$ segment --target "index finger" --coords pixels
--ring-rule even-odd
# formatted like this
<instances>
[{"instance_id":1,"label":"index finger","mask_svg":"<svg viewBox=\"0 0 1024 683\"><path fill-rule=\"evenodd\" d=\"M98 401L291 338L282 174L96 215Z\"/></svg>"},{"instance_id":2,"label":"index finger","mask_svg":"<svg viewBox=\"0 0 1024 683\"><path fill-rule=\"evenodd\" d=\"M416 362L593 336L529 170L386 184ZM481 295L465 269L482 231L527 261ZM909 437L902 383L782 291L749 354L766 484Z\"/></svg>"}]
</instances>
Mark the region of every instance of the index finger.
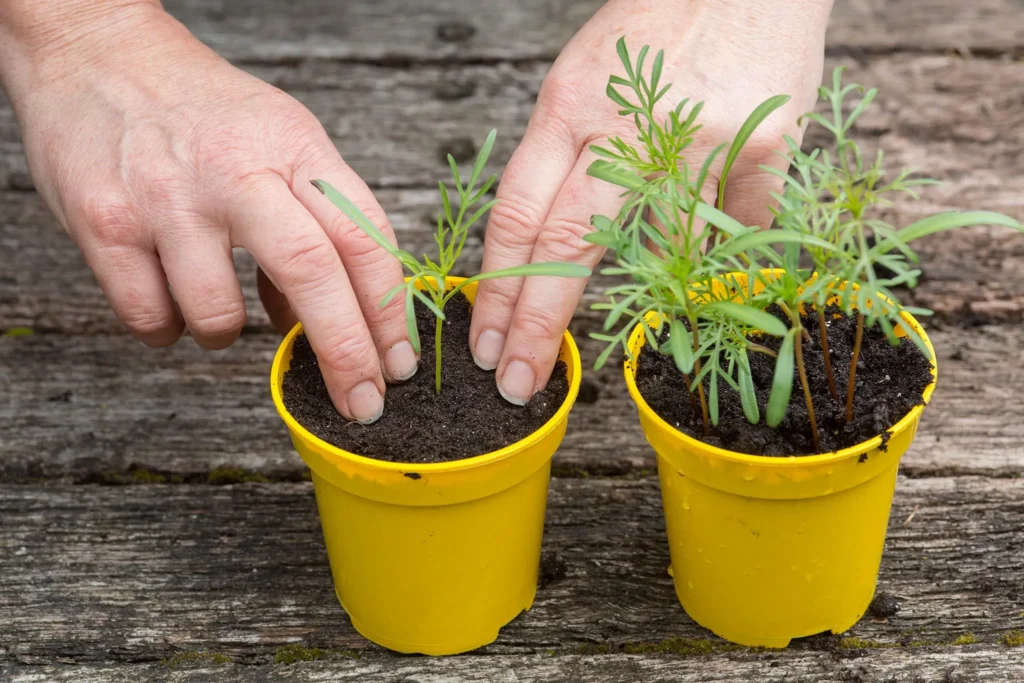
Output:
<instances>
[{"instance_id":1,"label":"index finger","mask_svg":"<svg viewBox=\"0 0 1024 683\"><path fill-rule=\"evenodd\" d=\"M249 188L230 205L228 214L234 242L250 252L273 283L287 298L306 331L334 405L345 418L367 424L376 421L382 415L385 386L376 349L353 289L336 248L319 224L299 202L281 178L268 177Z\"/></svg>"}]
</instances>

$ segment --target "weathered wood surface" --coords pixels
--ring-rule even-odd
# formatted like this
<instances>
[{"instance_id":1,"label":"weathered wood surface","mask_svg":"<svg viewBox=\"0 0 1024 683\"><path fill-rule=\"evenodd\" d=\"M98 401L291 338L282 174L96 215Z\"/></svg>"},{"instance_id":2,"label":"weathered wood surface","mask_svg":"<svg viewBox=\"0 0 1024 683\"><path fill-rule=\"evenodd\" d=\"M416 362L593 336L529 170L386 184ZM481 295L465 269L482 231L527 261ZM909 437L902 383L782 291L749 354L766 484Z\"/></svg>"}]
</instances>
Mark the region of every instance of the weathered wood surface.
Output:
<instances>
[{"instance_id":1,"label":"weathered wood surface","mask_svg":"<svg viewBox=\"0 0 1024 683\"><path fill-rule=\"evenodd\" d=\"M269 398L269 367L279 338L271 334L245 335L230 351L205 353L187 338L168 350L151 351L127 336L68 337L59 335L0 338L0 479L11 481L60 478L83 482L137 468L196 480L218 467L244 468L271 478L297 479L305 471ZM905 472L915 477L947 473L984 473L1000 476L1024 476L1024 397L1018 388L1024 380L1024 329L1008 325L967 329L948 327L932 329L932 339L939 351L940 382L931 405L925 412L917 439L903 460ZM639 428L634 407L617 368L609 367L598 374L587 371L587 386L573 412L566 438L554 462L561 474L615 473L654 468L654 457ZM581 338L585 363L591 364L601 347Z\"/></svg>"},{"instance_id":2,"label":"weathered wood surface","mask_svg":"<svg viewBox=\"0 0 1024 683\"><path fill-rule=\"evenodd\" d=\"M1024 376L1024 237L987 228L921 242L925 279L909 302L936 309L945 321L928 326L939 350L940 386L902 470L878 587L898 595L902 610L887 622L865 619L844 639L820 637L797 642L786 652L731 651L688 619L673 597L654 463L616 369L591 374L555 464L544 553L565 563L565 577L543 583L535 608L505 629L499 642L472 656L437 660L392 656L358 638L334 597L310 487L268 397L267 374L276 340L256 299L251 258L236 255L251 319L237 347L210 355L186 340L166 352L149 351L123 334L82 260L31 189L12 112L0 94L0 328L31 326L35 336L0 339L0 681L355 681L371 683L446 681L629 682L762 680L768 683L1019 681L1024 670L1024 647L1009 648L1005 635L1024 628L1024 402L1018 389ZM168 0L166 7L230 60L296 96L318 116L349 162L373 185L406 247L423 249L436 206L434 183L448 174L441 152L500 129L491 170L500 170L521 135L550 62L599 0L517 0L512 4L439 0L411 11L397 0L358 3ZM1024 7L1019 0L837 0L830 27L827 68L846 63L850 79L882 89L877 108L857 128L867 147L882 147L892 165L920 166L945 182L917 204L900 201L889 214L898 225L931 211L962 207L995 209L1024 220ZM287 666L271 663L283 646L318 647L335 659ZM579 337L594 325L585 308L600 291L594 283L572 327ZM481 233L470 237L464 269L476 270L481 254Z\"/></svg>"},{"instance_id":3,"label":"weathered wood surface","mask_svg":"<svg viewBox=\"0 0 1024 683\"><path fill-rule=\"evenodd\" d=\"M410 13L408 4L398 0L370 3L339 3L328 5L316 0L303 0L285 5L268 0L235 4L220 0L175 0L164 3L168 10L187 24L198 36L228 58L239 61L265 62L314 57L351 61L418 61L440 59L447 61L553 59L573 33L603 4L600 0L517 0L508 4L468 3L458 0L435 1ZM1024 47L1024 26L1012 20L1022 9L1014 0L976 0L966 4L949 0L837 0L828 32L829 49L883 52L899 50L938 51L957 49L993 53L1014 52Z\"/></svg>"},{"instance_id":4,"label":"weathered wood surface","mask_svg":"<svg viewBox=\"0 0 1024 683\"><path fill-rule=\"evenodd\" d=\"M433 183L448 171L438 152L465 135L478 140L492 124L504 131L495 156L495 171L508 158L529 114L544 69L534 66L460 67L454 71L431 67L407 71L361 66L353 74L332 63L314 70L306 66L269 68L262 75L291 89L319 115L357 169L375 185L404 246L414 251L427 247L437 200ZM960 208L991 208L1024 220L1024 113L1024 64L943 57L902 55L877 59L852 70L854 78L884 88L878 109L862 119L861 133L886 151L892 164L923 167L946 183L926 190L922 202L901 201L888 213L898 226L929 212ZM104 333L121 330L73 243L60 231L36 194L16 191L0 193L0 327L27 326L51 332ZM986 321L1020 322L1024 308L1024 237L1005 229L986 228L927 239L920 244L926 277L908 302L933 309L947 317ZM0 185L30 188L10 112L0 106ZM240 252L235 262L245 287L251 327L267 329L266 317L256 299L252 259ZM475 84L475 92L459 102L438 100L434 94L448 79ZM463 269L476 270L482 251L482 231L469 238ZM377 126L357 125L372 110ZM600 292L595 283L581 313ZM364 96L356 90L372 82L378 85Z\"/></svg>"},{"instance_id":5,"label":"weathered wood surface","mask_svg":"<svg viewBox=\"0 0 1024 683\"><path fill-rule=\"evenodd\" d=\"M155 661L183 651L216 652L243 663L267 663L287 644L385 654L356 635L334 596L310 483L221 486L183 485L113 487L0 485L1 552L0 557L0 662L24 664ZM677 604L667 569L669 560L657 479L553 479L544 551L564 562L564 577L543 582L533 609L517 618L483 654L611 652L721 650L726 644L695 625ZM847 655L873 644L911 649L948 645L970 633L979 645L1000 646L1006 634L1024 627L1024 541L1019 530L1024 508L1020 481L975 477L900 479L878 587L899 597L900 611L885 622L866 617L841 640L821 637L793 644L795 649L833 649Z\"/></svg>"},{"instance_id":6,"label":"weathered wood surface","mask_svg":"<svg viewBox=\"0 0 1024 683\"><path fill-rule=\"evenodd\" d=\"M252 73L292 93L319 118L349 163L373 186L433 187L450 172L440 151L482 140L491 127L500 130L490 169L502 168L523 133L548 65L539 63L484 65L422 65L399 69L378 66L312 62L292 65L247 67ZM1018 160L1024 140L1020 99L1024 90L1024 65L1018 61L964 58L953 55L896 55L877 57L863 63L847 58L829 58L824 75L829 80L832 67L842 63L850 68L846 78L882 90L874 112L862 121L861 136L880 137L893 165L906 164L921 167L941 178L964 183L958 192L935 194L947 199L968 193L961 201L982 199L1020 207L1011 197L992 196L991 190L1022 181ZM0 106L0 188L31 188L14 119L9 106ZM603 90L593 96L604 99Z\"/></svg>"},{"instance_id":7,"label":"weathered wood surface","mask_svg":"<svg viewBox=\"0 0 1024 683\"><path fill-rule=\"evenodd\" d=\"M733 683L737 681L759 681L763 683L871 683L885 681L895 683L980 683L1016 681L1024 664L1024 650L986 646L924 651L873 650L842 658L827 652L786 653L785 657L770 653L744 654L732 653L726 657L645 657L636 655L482 656L441 659L410 658L384 661L369 659L301 663L289 666L200 665L169 667L165 665L12 667L8 674L11 683L134 683L141 681L168 683L282 683L300 680L312 683L346 681L358 683L632 683Z\"/></svg>"}]
</instances>

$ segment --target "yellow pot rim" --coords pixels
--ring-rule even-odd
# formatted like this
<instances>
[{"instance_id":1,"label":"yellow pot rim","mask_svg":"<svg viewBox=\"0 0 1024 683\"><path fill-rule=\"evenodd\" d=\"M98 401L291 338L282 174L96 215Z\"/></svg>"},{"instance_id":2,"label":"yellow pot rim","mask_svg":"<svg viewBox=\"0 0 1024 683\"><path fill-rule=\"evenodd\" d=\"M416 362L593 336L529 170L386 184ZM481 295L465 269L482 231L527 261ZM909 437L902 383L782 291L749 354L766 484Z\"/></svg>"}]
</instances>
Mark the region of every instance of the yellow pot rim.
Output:
<instances>
[{"instance_id":1,"label":"yellow pot rim","mask_svg":"<svg viewBox=\"0 0 1024 683\"><path fill-rule=\"evenodd\" d=\"M627 359L624 364L625 380L630 394L640 411L661 429L673 432L682 441L691 446L698 452L735 463L779 468L800 467L832 463L859 456L883 445L881 435L847 448L832 452L810 455L768 456L747 454L724 449L696 439L677 429L664 420L646 401L636 385L633 367L638 361L638 354L636 359ZM932 381L924 390L922 396L923 403L912 408L909 412L887 431L894 436L914 425L931 399L937 380L937 360L934 348L926 332L917 320L908 313L902 312L902 317L921 337L931 356L932 368ZM638 324L631 334L629 347L634 348L639 336L644 336L642 326ZM647 344L644 338L639 348Z\"/></svg>"},{"instance_id":2,"label":"yellow pot rim","mask_svg":"<svg viewBox=\"0 0 1024 683\"><path fill-rule=\"evenodd\" d=\"M273 401L278 414L292 432L334 458L381 471L403 474L414 467L416 472L423 475L462 471L485 466L519 454L542 440L557 428L565 420L578 395L582 372L580 355L576 343L568 330L564 332L561 344L562 351L568 350L571 380L566 398L553 416L539 428L524 438L498 450L464 459L440 463L408 463L385 461L356 454L337 447L317 437L300 424L287 410L284 404L282 382L277 379L284 376L283 368L295 338L303 332L301 322L295 325L284 338L276 351L272 366L270 382ZM450 276L445 280L456 284L463 282L465 278Z\"/></svg>"}]
</instances>

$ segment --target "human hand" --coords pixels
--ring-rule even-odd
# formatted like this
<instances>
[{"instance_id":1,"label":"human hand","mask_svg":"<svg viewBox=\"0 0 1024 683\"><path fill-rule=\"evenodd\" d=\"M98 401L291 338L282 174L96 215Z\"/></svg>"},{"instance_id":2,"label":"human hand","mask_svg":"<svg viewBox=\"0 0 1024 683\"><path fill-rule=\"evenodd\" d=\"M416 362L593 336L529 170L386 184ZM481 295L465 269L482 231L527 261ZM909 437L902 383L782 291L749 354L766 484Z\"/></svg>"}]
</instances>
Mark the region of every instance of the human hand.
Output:
<instances>
[{"instance_id":1,"label":"human hand","mask_svg":"<svg viewBox=\"0 0 1024 683\"><path fill-rule=\"evenodd\" d=\"M260 265L259 292L277 329L286 330L301 318L337 409L345 417L368 424L382 413L385 379L398 382L415 374L418 360L408 339L402 298L382 310L377 304L387 290L403 281L400 265L337 211L309 182L319 177L342 189L392 241L395 234L369 189L344 162L316 118L292 97L237 69L205 47L153 2L13 1L0 10L0 72L23 131L30 170L42 197L83 252L117 315L138 338L153 347L173 344L186 327L200 346L213 349L228 346L237 338L245 320L245 306L233 265L231 247L245 247Z\"/></svg>"},{"instance_id":2,"label":"human hand","mask_svg":"<svg viewBox=\"0 0 1024 683\"><path fill-rule=\"evenodd\" d=\"M636 138L633 120L619 116L616 105L604 96L608 76L622 71L614 44L624 34L634 53L644 44L665 52L662 82L673 87L661 104L666 112L683 98L706 102L699 121L703 124L686 156L691 167L698 167L717 145L731 140L752 110L771 95L788 94L792 99L759 127L730 171L723 210L746 225L770 225L770 191L781 191L782 180L758 168L760 164L784 168L785 163L775 152L785 150L783 136L802 137L798 118L813 107L823 70L824 35L832 0L783 0L771 3L750 3L739 0L610 0L569 42L545 79L525 135L504 173L486 231L483 271L542 261L574 262L594 268L605 249L584 241L593 215L615 216L622 204L621 189L587 175L587 169L597 157L588 148L618 134L627 140ZM561 337L583 293L586 281L532 277L482 282L478 291L469 341L478 366L495 370L498 387L505 399L521 405L546 384L557 357ZM723 160L720 156L705 187L716 188Z\"/></svg>"}]
</instances>

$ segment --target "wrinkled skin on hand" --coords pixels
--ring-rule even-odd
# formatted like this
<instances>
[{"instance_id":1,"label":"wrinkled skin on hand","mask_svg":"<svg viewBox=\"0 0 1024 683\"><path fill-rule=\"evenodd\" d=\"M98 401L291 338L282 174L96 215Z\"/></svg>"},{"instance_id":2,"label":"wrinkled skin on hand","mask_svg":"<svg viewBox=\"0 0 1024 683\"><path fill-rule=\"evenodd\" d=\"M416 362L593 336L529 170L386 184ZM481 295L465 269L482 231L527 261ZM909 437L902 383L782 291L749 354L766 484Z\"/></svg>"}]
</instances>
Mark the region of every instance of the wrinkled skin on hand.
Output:
<instances>
[{"instance_id":1,"label":"wrinkled skin on hand","mask_svg":"<svg viewBox=\"0 0 1024 683\"><path fill-rule=\"evenodd\" d=\"M583 240L594 214L614 216L622 204L621 189L585 175L589 165L598 157L587 148L615 136L636 140L633 119L619 116L616 105L604 95L610 74L625 75L614 43L624 34L633 57L644 44L652 46L647 68L658 49L665 49L662 82L673 86L660 104L665 113L683 98L706 102L699 120L703 125L686 155L690 168L698 168L717 144L730 141L755 107L773 95L788 94L792 99L758 128L729 174L724 210L747 225L770 225L770 192L782 190L781 180L759 169L758 165L786 166L776 152L785 150L783 136L802 137L798 118L813 107L823 70L824 37L831 1L793 0L754 4L735 0L613 0L601 8L564 49L545 80L526 133L504 173L487 229L483 270L489 270L542 261L568 261L595 267L604 250ZM585 281L535 277L484 281L479 287L471 332L471 346L479 366L496 369L499 388L507 399L521 404L545 385L557 357L561 337L584 291ZM720 155L706 187L715 192L725 155Z\"/></svg>"},{"instance_id":2,"label":"wrinkled skin on hand","mask_svg":"<svg viewBox=\"0 0 1024 683\"><path fill-rule=\"evenodd\" d=\"M22 67L7 71L4 84L16 107L32 175L42 196L83 253L119 318L139 339L152 346L172 345L186 328L201 346L213 349L230 345L239 334L247 315L232 260L232 247L246 248L260 265L259 292L277 329L286 330L300 317L315 349L331 395L342 415L369 423L380 415L386 380L403 380L414 374L418 360L407 338L402 300L382 310L377 306L386 291L403 280L400 265L338 212L309 182L319 177L344 190L391 240L395 238L385 215L367 187L344 162L316 118L291 96L229 65L156 6L140 3L105 12L94 10L54 34L36 33L37 47L3 60Z\"/></svg>"}]
</instances>

